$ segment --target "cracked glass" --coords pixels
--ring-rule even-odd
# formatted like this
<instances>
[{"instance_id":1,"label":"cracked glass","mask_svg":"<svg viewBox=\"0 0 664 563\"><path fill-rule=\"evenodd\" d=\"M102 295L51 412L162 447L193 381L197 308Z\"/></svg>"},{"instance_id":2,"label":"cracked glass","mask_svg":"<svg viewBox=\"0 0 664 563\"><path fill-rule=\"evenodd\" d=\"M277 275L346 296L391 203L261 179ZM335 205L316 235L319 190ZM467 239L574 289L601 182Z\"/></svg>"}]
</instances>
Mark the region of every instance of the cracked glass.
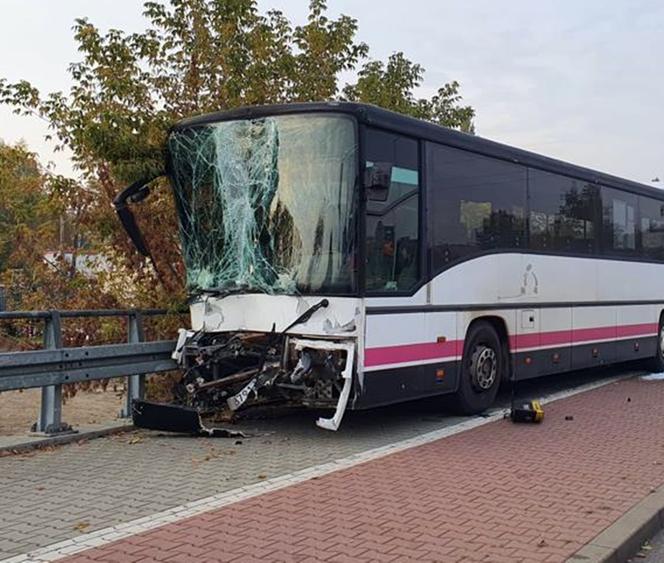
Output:
<instances>
[{"instance_id":1,"label":"cracked glass","mask_svg":"<svg viewBox=\"0 0 664 563\"><path fill-rule=\"evenodd\" d=\"M354 120L336 115L299 114L211 123L173 130L168 141L175 198L179 216L183 255L187 272L187 283L189 291L252 291L268 293L353 293L355 289L357 143Z\"/></svg>"}]
</instances>

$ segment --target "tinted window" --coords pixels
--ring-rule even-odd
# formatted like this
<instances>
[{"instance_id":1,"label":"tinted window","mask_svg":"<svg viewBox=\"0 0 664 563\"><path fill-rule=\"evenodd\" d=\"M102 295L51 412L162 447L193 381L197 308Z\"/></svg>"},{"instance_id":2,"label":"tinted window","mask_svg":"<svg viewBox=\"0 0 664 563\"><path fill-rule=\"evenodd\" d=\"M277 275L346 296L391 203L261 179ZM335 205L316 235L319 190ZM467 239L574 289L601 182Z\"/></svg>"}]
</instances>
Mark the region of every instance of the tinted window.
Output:
<instances>
[{"instance_id":1,"label":"tinted window","mask_svg":"<svg viewBox=\"0 0 664 563\"><path fill-rule=\"evenodd\" d=\"M637 196L626 192L610 188L602 187L603 231L603 249L605 254L636 255Z\"/></svg>"},{"instance_id":2,"label":"tinted window","mask_svg":"<svg viewBox=\"0 0 664 563\"><path fill-rule=\"evenodd\" d=\"M493 249L521 249L524 243L526 180L526 171L524 167L461 150L434 144L427 144L427 174L431 203L430 217L431 222L433 262L434 268L438 269L467 255Z\"/></svg>"},{"instance_id":3,"label":"tinted window","mask_svg":"<svg viewBox=\"0 0 664 563\"><path fill-rule=\"evenodd\" d=\"M586 184L579 180L534 169L529 169L528 191L529 203L529 247L534 250L567 251L573 253L592 253L597 251L601 226L599 208L599 191L597 186Z\"/></svg>"},{"instance_id":4,"label":"tinted window","mask_svg":"<svg viewBox=\"0 0 664 563\"><path fill-rule=\"evenodd\" d=\"M386 202L367 200L366 235L367 252L366 275L366 288L368 292L405 291L413 288L420 279L419 264L419 213L420 197L418 163L418 143L413 139L377 130L368 130L366 152L368 169L375 162L390 162L393 166L389 192Z\"/></svg>"},{"instance_id":5,"label":"tinted window","mask_svg":"<svg viewBox=\"0 0 664 563\"><path fill-rule=\"evenodd\" d=\"M644 258L660 260L664 260L664 202L646 197L640 195L639 199L641 246L641 253Z\"/></svg>"}]
</instances>

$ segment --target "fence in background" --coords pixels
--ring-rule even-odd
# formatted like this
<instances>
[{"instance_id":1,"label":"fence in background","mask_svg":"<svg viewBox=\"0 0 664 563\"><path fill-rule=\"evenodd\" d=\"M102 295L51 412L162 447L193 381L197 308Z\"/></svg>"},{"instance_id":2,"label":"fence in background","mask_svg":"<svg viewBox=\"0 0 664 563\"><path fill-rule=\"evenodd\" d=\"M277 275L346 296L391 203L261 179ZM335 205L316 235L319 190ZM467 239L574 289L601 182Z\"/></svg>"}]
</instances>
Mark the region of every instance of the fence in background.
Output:
<instances>
[{"instance_id":1,"label":"fence in background","mask_svg":"<svg viewBox=\"0 0 664 563\"><path fill-rule=\"evenodd\" d=\"M41 387L41 403L35 431L48 434L71 432L71 427L62 420L62 384L106 379L124 376L127 380L127 393L122 415L130 416L132 399L143 397L145 389L145 375L177 369L177 364L170 358L175 346L175 340L144 341L143 317L164 315L168 311L160 309L140 310L69 310L0 312L0 320L32 319L44 321L44 349L40 350L0 353L0 391ZM128 321L127 343L106 345L75 347L63 347L61 322L63 318L87 318L126 317Z\"/></svg>"}]
</instances>

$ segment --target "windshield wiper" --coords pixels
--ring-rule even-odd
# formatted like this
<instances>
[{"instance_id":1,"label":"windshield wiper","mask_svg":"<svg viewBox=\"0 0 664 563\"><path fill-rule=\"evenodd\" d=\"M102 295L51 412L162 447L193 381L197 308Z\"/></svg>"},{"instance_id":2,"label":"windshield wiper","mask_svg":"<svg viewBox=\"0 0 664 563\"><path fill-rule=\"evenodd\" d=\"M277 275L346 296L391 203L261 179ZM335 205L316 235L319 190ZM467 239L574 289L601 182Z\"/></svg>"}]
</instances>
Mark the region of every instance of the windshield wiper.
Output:
<instances>
[{"instance_id":1,"label":"windshield wiper","mask_svg":"<svg viewBox=\"0 0 664 563\"><path fill-rule=\"evenodd\" d=\"M307 310L284 329L281 332L282 335L287 333L287 331L297 325L308 321L315 312L322 308L325 308L329 306L329 302L328 299L322 299L322 300L307 309Z\"/></svg>"}]
</instances>

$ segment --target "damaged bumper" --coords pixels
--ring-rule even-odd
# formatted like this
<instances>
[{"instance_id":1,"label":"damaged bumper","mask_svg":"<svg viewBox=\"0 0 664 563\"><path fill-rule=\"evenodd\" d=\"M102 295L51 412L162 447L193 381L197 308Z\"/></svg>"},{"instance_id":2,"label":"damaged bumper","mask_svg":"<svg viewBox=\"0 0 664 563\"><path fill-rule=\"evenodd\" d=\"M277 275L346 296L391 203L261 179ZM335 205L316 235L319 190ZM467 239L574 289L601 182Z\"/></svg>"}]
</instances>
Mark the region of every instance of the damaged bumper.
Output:
<instances>
[{"instance_id":1,"label":"damaged bumper","mask_svg":"<svg viewBox=\"0 0 664 563\"><path fill-rule=\"evenodd\" d=\"M338 429L351 399L356 360L356 340L352 338L310 338L271 333L232 333L214 334L189 331L181 331L173 356L184 369L184 375L177 388L178 405L159 405L145 401L137 401L134 411L134 424L139 427L201 435L210 435L211 429L207 429L201 421L200 414L224 411L230 413L259 404L282 404L335 409L330 418L319 418L315 423L321 428L334 431Z\"/></svg>"},{"instance_id":2,"label":"damaged bumper","mask_svg":"<svg viewBox=\"0 0 664 563\"><path fill-rule=\"evenodd\" d=\"M298 339L293 341L296 350L302 352L308 349L335 351L345 351L346 357L345 364L341 374L343 385L339 395L334 415L330 418L319 418L316 423L321 428L328 430L336 431L339 427L347 406L352 388L352 380L355 355L355 342L331 342L319 340L302 340Z\"/></svg>"},{"instance_id":3,"label":"damaged bumper","mask_svg":"<svg viewBox=\"0 0 664 563\"><path fill-rule=\"evenodd\" d=\"M187 434L197 436L238 438L245 436L242 432L219 428L209 428L204 425L198 410L190 407L160 403L144 400L134 399L132 403L132 416L134 425L140 428Z\"/></svg>"}]
</instances>

